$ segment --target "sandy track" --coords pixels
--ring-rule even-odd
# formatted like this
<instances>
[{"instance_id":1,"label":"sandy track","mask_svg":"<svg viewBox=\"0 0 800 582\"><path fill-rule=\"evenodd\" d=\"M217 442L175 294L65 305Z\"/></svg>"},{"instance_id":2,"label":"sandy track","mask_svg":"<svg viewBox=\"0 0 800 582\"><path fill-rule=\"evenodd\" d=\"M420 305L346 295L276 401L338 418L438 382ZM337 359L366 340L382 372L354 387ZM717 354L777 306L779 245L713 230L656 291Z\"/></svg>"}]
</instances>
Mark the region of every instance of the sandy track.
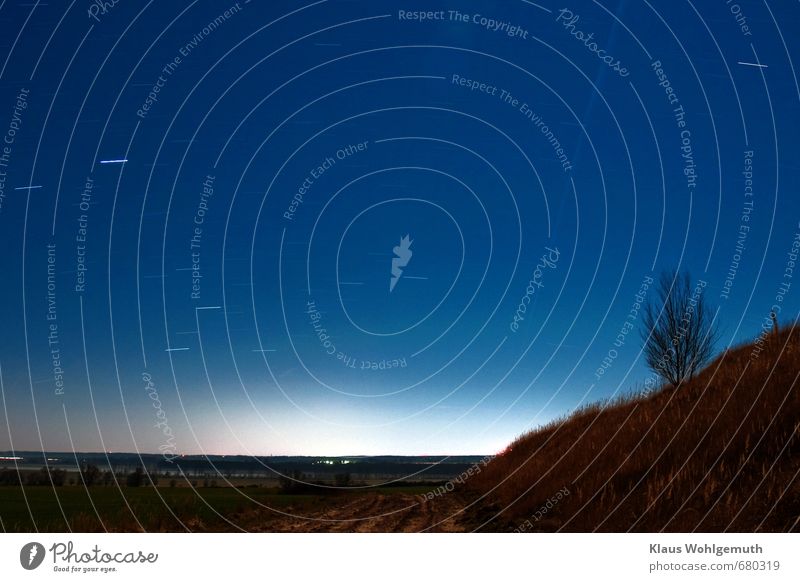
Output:
<instances>
[{"instance_id":1,"label":"sandy track","mask_svg":"<svg viewBox=\"0 0 800 582\"><path fill-rule=\"evenodd\" d=\"M445 495L431 500L403 493L390 494L376 493L367 493L353 498L331 499L331 506L309 513L296 512L297 517L279 516L266 517L262 514L245 516L248 530L264 532L449 532L465 531L459 511L463 506L454 494Z\"/></svg>"}]
</instances>

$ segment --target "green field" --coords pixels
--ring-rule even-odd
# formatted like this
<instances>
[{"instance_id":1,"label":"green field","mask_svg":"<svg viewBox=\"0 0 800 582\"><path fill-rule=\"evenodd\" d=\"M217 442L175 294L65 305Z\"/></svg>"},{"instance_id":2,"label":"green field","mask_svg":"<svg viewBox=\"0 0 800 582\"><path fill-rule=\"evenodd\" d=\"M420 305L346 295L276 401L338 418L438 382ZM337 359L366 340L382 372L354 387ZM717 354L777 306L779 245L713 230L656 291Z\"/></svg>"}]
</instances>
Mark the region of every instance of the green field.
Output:
<instances>
[{"instance_id":1,"label":"green field","mask_svg":"<svg viewBox=\"0 0 800 582\"><path fill-rule=\"evenodd\" d=\"M364 490L341 491L325 494L286 494L275 488L259 487L202 487L194 489L187 487L130 487L98 486L87 488L76 486L51 487L45 486L0 487L0 525L5 532L182 531L226 531L249 530L255 525L264 526L283 517L281 512L302 515L344 503L362 494ZM369 493L420 495L431 489L426 485L368 488Z\"/></svg>"},{"instance_id":2,"label":"green field","mask_svg":"<svg viewBox=\"0 0 800 582\"><path fill-rule=\"evenodd\" d=\"M192 529L237 530L236 514L259 509L259 504L280 510L291 506L295 509L318 507L326 499L318 495L293 495L281 494L267 488L249 488L241 490L229 487L191 489L186 487L174 488L140 488L92 487L87 490L81 487L36 487L0 487L0 523L6 532L113 531L183 531L187 528Z\"/></svg>"}]
</instances>

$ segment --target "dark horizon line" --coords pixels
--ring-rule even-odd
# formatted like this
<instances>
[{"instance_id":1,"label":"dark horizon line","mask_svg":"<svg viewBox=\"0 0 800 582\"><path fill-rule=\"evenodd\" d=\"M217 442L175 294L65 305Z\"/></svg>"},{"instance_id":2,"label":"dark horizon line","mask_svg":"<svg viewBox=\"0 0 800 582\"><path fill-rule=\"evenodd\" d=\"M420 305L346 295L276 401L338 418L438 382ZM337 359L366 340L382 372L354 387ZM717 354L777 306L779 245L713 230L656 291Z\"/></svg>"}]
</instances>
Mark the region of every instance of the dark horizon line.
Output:
<instances>
[{"instance_id":1,"label":"dark horizon line","mask_svg":"<svg viewBox=\"0 0 800 582\"><path fill-rule=\"evenodd\" d=\"M388 457L408 458L413 457L442 457L449 458L478 457L483 458L496 456L496 454L373 454L335 455L289 454L265 454L255 455L216 453L210 454L198 453L176 454L166 454L162 452L98 451L19 450L0 450L0 457L8 454L14 457L26 454L37 455L64 455L70 457L84 455L106 455L151 456L176 458L199 457L203 458L216 457L240 457L250 459L264 457L293 458L365 458ZM2 459L7 462L13 459Z\"/></svg>"}]
</instances>

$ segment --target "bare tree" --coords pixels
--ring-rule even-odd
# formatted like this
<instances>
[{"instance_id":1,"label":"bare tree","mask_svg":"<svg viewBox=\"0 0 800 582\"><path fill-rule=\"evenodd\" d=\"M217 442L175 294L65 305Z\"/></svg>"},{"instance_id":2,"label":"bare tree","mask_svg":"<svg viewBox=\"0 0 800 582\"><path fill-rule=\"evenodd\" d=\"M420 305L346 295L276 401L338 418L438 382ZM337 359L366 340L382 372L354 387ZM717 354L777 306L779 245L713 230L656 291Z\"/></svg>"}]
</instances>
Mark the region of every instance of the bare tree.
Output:
<instances>
[{"instance_id":1,"label":"bare tree","mask_svg":"<svg viewBox=\"0 0 800 582\"><path fill-rule=\"evenodd\" d=\"M642 336L646 361L651 369L676 388L692 378L710 359L718 334L712 311L704 299L705 282L700 281L693 289L689 273L664 272L659 281L656 298L648 303L644 310Z\"/></svg>"},{"instance_id":2,"label":"bare tree","mask_svg":"<svg viewBox=\"0 0 800 582\"><path fill-rule=\"evenodd\" d=\"M84 463L81 472L84 485L88 487L96 484L99 482L101 475L99 468L95 464Z\"/></svg>"}]
</instances>

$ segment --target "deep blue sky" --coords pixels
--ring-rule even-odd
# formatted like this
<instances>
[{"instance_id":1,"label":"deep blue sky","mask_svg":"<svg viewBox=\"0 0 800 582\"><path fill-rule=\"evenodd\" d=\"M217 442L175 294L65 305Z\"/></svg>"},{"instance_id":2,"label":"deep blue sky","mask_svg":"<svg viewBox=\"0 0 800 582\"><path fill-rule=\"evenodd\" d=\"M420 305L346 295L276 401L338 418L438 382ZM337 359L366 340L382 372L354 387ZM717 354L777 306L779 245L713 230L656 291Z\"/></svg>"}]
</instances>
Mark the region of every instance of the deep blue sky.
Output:
<instances>
[{"instance_id":1,"label":"deep blue sky","mask_svg":"<svg viewBox=\"0 0 800 582\"><path fill-rule=\"evenodd\" d=\"M649 374L640 356L639 320L626 318L644 279L676 266L703 280L723 330L719 348L755 337L783 282L791 283L781 305L782 322L797 317L800 285L784 275L800 217L798 190L798 3L574 2L569 8L544 1L359 2L121 2L104 13L83 0L70 4L0 3L0 133L17 126L8 155L0 216L2 405L0 449L119 450L271 454L494 453L520 433L590 402L641 386ZM391 292L393 248L408 234L412 254ZM48 244L55 244L55 322L48 320ZM510 325L532 277L538 282L522 320ZM64 393L55 386L52 346L59 347ZM752 197L744 194L747 151L752 151ZM194 250L190 247L201 202L207 207ZM80 251L86 268L84 290L75 292ZM411 20L410 11L433 10L440 19ZM621 346L613 343L627 320L635 327ZM595 371L613 348L613 363L599 379ZM92 182L90 205L80 208L88 177ZM48 345L49 324L56 324L58 344ZM741 261L731 270L743 226ZM86 242L75 241L85 214ZM193 298L193 266L201 276ZM302 203L290 205L302 186Z\"/></svg>"}]
</instances>

